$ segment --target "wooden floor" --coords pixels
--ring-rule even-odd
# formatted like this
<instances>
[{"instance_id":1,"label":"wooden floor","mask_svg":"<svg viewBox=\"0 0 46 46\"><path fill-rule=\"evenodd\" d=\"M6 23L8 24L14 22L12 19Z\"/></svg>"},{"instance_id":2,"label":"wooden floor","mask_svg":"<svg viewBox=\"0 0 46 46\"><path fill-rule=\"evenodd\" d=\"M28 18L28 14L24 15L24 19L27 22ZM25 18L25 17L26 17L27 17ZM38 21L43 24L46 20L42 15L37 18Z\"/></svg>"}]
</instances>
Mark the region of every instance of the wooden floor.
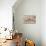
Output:
<instances>
[{"instance_id":1,"label":"wooden floor","mask_svg":"<svg viewBox=\"0 0 46 46\"><path fill-rule=\"evenodd\" d=\"M11 40L6 40L6 42L2 43L0 46L16 46L15 43L15 39Z\"/></svg>"}]
</instances>

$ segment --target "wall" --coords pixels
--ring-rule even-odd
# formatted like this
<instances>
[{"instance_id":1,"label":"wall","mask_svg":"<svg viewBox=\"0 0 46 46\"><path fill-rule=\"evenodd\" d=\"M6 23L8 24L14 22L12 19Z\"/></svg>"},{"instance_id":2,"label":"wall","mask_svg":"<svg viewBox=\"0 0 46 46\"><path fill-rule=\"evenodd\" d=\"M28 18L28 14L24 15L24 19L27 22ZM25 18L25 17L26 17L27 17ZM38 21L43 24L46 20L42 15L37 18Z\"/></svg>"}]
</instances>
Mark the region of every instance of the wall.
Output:
<instances>
[{"instance_id":1,"label":"wall","mask_svg":"<svg viewBox=\"0 0 46 46\"><path fill-rule=\"evenodd\" d=\"M6 27L10 29L12 28L12 8L13 4L17 1L15 0L0 0L0 27Z\"/></svg>"},{"instance_id":2,"label":"wall","mask_svg":"<svg viewBox=\"0 0 46 46\"><path fill-rule=\"evenodd\" d=\"M41 37L42 39L41 38L42 42L42 46L46 46L46 0L42 0L41 3Z\"/></svg>"},{"instance_id":3,"label":"wall","mask_svg":"<svg viewBox=\"0 0 46 46\"><path fill-rule=\"evenodd\" d=\"M19 31L17 32L22 32L25 39L26 38L31 39L35 41L36 42L36 46L42 46L40 45L41 43L41 33L40 35L41 29L41 21L40 23L41 18L40 20L41 14L41 0L23 0L23 1L15 10L14 8L15 12L14 10L15 23L15 28ZM25 24L23 23L23 19L24 15L35 15L36 17L36 24Z\"/></svg>"}]
</instances>

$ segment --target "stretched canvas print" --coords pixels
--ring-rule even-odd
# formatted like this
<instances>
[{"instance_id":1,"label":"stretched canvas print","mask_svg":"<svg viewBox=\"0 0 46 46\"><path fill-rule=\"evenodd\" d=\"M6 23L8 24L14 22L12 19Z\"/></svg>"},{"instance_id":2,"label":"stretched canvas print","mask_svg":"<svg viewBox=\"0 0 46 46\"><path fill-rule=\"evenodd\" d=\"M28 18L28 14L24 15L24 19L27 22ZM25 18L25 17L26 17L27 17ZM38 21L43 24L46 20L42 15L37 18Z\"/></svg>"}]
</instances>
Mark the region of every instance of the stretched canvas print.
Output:
<instances>
[{"instance_id":1,"label":"stretched canvas print","mask_svg":"<svg viewBox=\"0 0 46 46\"><path fill-rule=\"evenodd\" d=\"M24 16L24 24L36 24L36 16L32 15L26 15L28 16Z\"/></svg>"}]
</instances>

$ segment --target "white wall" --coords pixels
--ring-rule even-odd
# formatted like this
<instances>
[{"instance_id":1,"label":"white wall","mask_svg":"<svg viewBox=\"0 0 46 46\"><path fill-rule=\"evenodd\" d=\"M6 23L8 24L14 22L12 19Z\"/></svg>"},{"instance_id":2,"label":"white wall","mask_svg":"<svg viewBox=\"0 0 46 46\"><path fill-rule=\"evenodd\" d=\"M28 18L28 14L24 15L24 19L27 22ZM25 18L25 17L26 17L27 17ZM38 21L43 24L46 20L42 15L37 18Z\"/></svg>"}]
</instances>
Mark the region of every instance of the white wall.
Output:
<instances>
[{"instance_id":1,"label":"white wall","mask_svg":"<svg viewBox=\"0 0 46 46\"><path fill-rule=\"evenodd\" d=\"M46 46L46 0L42 0L41 3L41 34L42 42L42 46Z\"/></svg>"},{"instance_id":2,"label":"white wall","mask_svg":"<svg viewBox=\"0 0 46 46\"><path fill-rule=\"evenodd\" d=\"M23 0L23 3L22 1L21 5L18 6L14 13L15 19L15 26L18 31L23 33L25 38L28 37L26 38L31 39L35 41L36 42L36 46L40 46L41 38L41 33L40 35L41 29L41 21L40 23L41 18L40 20L41 14L41 1L39 0ZM24 15L35 15L36 17L36 24L25 24L23 23L23 19Z\"/></svg>"},{"instance_id":3,"label":"white wall","mask_svg":"<svg viewBox=\"0 0 46 46\"><path fill-rule=\"evenodd\" d=\"M15 0L0 0L0 27L6 27L10 29L12 28L12 8L13 4L17 1Z\"/></svg>"}]
</instances>

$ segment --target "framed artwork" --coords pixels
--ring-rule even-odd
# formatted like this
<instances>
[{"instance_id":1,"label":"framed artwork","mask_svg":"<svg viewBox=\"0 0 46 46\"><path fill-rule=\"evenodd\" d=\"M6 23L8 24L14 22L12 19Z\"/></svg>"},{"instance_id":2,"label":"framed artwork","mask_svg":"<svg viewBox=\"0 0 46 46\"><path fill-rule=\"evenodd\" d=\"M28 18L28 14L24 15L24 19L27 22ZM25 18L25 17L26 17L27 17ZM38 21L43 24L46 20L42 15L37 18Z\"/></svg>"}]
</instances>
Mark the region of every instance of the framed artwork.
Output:
<instances>
[{"instance_id":1,"label":"framed artwork","mask_svg":"<svg viewBox=\"0 0 46 46\"><path fill-rule=\"evenodd\" d=\"M24 18L24 24L36 24L36 16L32 15L25 15Z\"/></svg>"}]
</instances>

